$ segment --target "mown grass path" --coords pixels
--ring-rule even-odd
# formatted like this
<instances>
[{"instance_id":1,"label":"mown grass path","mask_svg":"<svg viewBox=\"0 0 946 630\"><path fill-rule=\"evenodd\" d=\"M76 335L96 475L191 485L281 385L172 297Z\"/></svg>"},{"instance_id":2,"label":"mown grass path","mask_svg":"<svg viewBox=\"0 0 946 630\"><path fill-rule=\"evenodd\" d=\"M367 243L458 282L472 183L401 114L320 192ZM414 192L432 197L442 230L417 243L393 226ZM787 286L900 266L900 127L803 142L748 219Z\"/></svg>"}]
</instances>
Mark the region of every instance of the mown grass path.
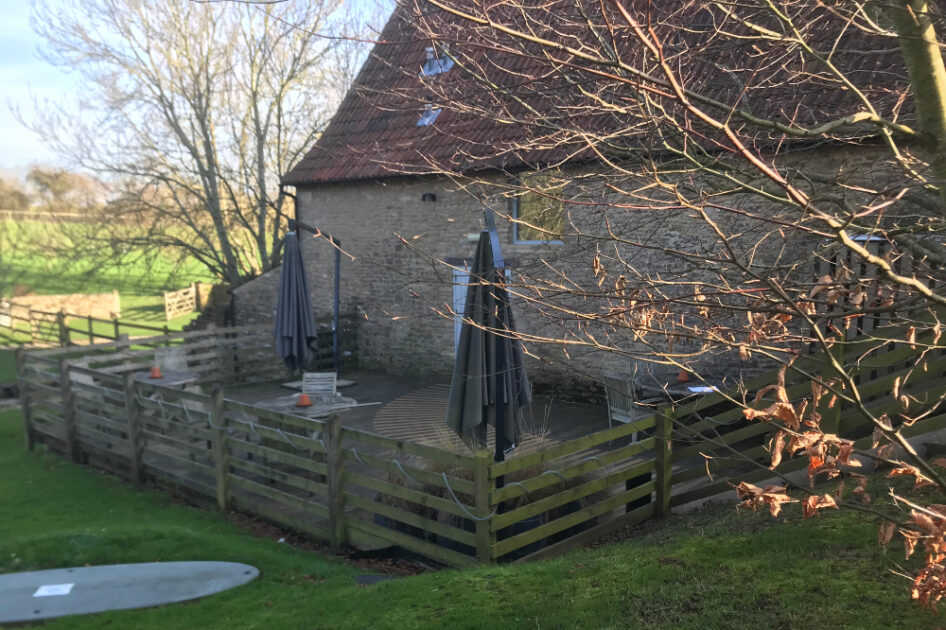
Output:
<instances>
[{"instance_id":1,"label":"mown grass path","mask_svg":"<svg viewBox=\"0 0 946 630\"><path fill-rule=\"evenodd\" d=\"M216 513L178 505L159 491L135 488L111 476L69 463L60 457L24 449L18 411L0 412L0 572L107 563L185 560L218 560L244 562L260 567L261 577L249 585L195 602L150 609L57 620L42 626L50 630L108 628L161 630L199 628L203 630L357 628L370 630L425 628L654 628L667 629L748 628L755 629L824 627L869 629L934 628L938 620L908 601L905 581L889 573L890 563L876 544L875 525L854 514L835 514L816 519L772 523L767 515L739 514L730 506L650 524L649 530L617 544L576 552L562 558L539 563L432 573L361 587L352 578L361 571L334 559L250 535ZM897 547L890 558L902 559Z\"/></svg>"}]
</instances>

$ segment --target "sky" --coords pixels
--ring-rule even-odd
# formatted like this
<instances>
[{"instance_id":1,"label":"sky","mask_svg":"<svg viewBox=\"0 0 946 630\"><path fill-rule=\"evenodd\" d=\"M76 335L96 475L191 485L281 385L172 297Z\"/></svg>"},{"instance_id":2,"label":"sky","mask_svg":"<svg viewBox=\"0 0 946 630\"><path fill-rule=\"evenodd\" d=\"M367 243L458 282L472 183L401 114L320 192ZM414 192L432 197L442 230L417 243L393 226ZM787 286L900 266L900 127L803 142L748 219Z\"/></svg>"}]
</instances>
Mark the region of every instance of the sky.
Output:
<instances>
[{"instance_id":1,"label":"sky","mask_svg":"<svg viewBox=\"0 0 946 630\"><path fill-rule=\"evenodd\" d=\"M3 10L0 26L0 176L22 177L31 163L69 166L58 162L55 156L42 146L38 138L18 121L13 111L17 107L26 118L30 117L34 99L64 100L77 91L78 81L74 75L45 61L39 52L44 41L29 26L30 0L0 0ZM377 5L386 16L390 11L391 0L349 0L358 10L368 10Z\"/></svg>"},{"instance_id":2,"label":"sky","mask_svg":"<svg viewBox=\"0 0 946 630\"><path fill-rule=\"evenodd\" d=\"M31 163L56 163L55 157L42 146L34 134L21 125L13 114L12 108L18 106L23 113L28 116L33 106L32 95L38 98L60 99L74 91L74 81L68 73L49 64L40 57L39 50L42 41L29 27L30 4L28 0L3 0L3 20L0 26L0 169L20 174Z\"/></svg>"}]
</instances>

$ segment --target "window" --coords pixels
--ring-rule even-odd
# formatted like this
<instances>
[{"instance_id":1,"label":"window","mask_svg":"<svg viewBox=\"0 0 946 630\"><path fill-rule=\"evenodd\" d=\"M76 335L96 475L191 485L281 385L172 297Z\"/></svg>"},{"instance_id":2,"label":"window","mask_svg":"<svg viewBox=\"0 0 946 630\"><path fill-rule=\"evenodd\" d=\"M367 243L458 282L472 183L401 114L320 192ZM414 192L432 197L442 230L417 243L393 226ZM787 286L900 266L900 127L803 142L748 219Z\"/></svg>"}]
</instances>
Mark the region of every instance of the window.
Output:
<instances>
[{"instance_id":1,"label":"window","mask_svg":"<svg viewBox=\"0 0 946 630\"><path fill-rule=\"evenodd\" d=\"M448 56L448 49L444 45L439 55L433 46L425 49L426 55L426 59L421 71L421 76L428 77L448 72L454 64L453 59Z\"/></svg>"},{"instance_id":2,"label":"window","mask_svg":"<svg viewBox=\"0 0 946 630\"><path fill-rule=\"evenodd\" d=\"M429 126L433 124L441 112L441 108L433 108L432 104L427 104L418 121L415 126Z\"/></svg>"},{"instance_id":3,"label":"window","mask_svg":"<svg viewBox=\"0 0 946 630\"><path fill-rule=\"evenodd\" d=\"M560 178L549 175L533 175L521 178L521 186L527 189L513 197L514 241L521 243L560 243L564 231L565 223L564 202L562 198L563 186Z\"/></svg>"}]
</instances>

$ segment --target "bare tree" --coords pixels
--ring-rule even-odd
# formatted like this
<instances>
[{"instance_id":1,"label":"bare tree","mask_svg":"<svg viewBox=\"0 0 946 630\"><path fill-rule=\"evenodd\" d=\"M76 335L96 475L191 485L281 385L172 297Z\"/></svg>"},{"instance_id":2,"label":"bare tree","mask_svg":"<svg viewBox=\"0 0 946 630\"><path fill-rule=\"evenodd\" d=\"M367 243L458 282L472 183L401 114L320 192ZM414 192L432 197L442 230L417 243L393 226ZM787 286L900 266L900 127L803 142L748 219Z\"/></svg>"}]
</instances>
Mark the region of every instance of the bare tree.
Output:
<instances>
[{"instance_id":1,"label":"bare tree","mask_svg":"<svg viewBox=\"0 0 946 630\"><path fill-rule=\"evenodd\" d=\"M510 288L533 317L519 337L544 358L588 352L597 366L613 355L670 366L709 382L714 369L743 362L783 365L782 379L767 389L733 398L749 418L774 423L779 429L769 448L774 469L784 454L808 456L813 477L858 481L833 495L802 488L806 516L840 503L879 514L863 505L863 478L854 469L852 441L827 420L827 410L841 400L875 436L877 449L856 451L945 494L946 476L912 447L901 430L942 412L943 393L905 394L904 383L946 351L941 335L946 225L946 82L942 40L946 23L938 5L924 0L862 1L747 0L739 3L551 0L406 0L400 3L402 40L424 39L454 70L403 81L401 90L362 91L381 108L441 111L431 126L456 140L449 153L417 149L388 166L393 172L442 174L536 241L557 242L521 268ZM946 510L901 495L893 498L910 509L887 517L909 543L926 545L927 563L916 575L914 597L931 606L942 596ZM869 402L859 365L890 344L907 349L908 376L884 391L901 405L884 413ZM740 495L752 507L791 501L783 488L768 490L745 486ZM796 359L813 345L829 359L817 373L802 371ZM784 374L797 370L809 381L811 395L789 397ZM901 324L873 337L876 324Z\"/></svg>"},{"instance_id":2,"label":"bare tree","mask_svg":"<svg viewBox=\"0 0 946 630\"><path fill-rule=\"evenodd\" d=\"M114 196L97 247L171 249L202 262L213 273L234 286L279 262L280 229L292 211L291 200L279 185L280 178L319 135L345 86L338 81L335 67L354 51L327 37L339 16L340 0L292 1L261 8L250 4L198 3L176 0L144 3L115 0L97 0L92 2L36 3L32 25L48 41L47 59L82 75L84 92L78 103L45 105L29 124L58 155L109 180Z\"/></svg>"}]
</instances>

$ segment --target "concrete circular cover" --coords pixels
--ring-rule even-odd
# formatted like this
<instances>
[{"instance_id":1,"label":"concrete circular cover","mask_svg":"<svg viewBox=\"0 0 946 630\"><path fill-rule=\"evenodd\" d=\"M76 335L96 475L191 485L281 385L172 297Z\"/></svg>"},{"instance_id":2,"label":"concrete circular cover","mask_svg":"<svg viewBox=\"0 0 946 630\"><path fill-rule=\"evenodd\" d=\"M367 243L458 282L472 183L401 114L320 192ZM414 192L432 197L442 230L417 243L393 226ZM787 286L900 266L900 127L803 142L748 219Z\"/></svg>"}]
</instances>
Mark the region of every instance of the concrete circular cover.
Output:
<instances>
[{"instance_id":1,"label":"concrete circular cover","mask_svg":"<svg viewBox=\"0 0 946 630\"><path fill-rule=\"evenodd\" d=\"M70 568L0 575L0 623L10 623L113 610L149 607L199 598L237 587L256 578L260 574L256 568L245 564L226 562L165 562L159 563L125 564Z\"/></svg>"}]
</instances>

